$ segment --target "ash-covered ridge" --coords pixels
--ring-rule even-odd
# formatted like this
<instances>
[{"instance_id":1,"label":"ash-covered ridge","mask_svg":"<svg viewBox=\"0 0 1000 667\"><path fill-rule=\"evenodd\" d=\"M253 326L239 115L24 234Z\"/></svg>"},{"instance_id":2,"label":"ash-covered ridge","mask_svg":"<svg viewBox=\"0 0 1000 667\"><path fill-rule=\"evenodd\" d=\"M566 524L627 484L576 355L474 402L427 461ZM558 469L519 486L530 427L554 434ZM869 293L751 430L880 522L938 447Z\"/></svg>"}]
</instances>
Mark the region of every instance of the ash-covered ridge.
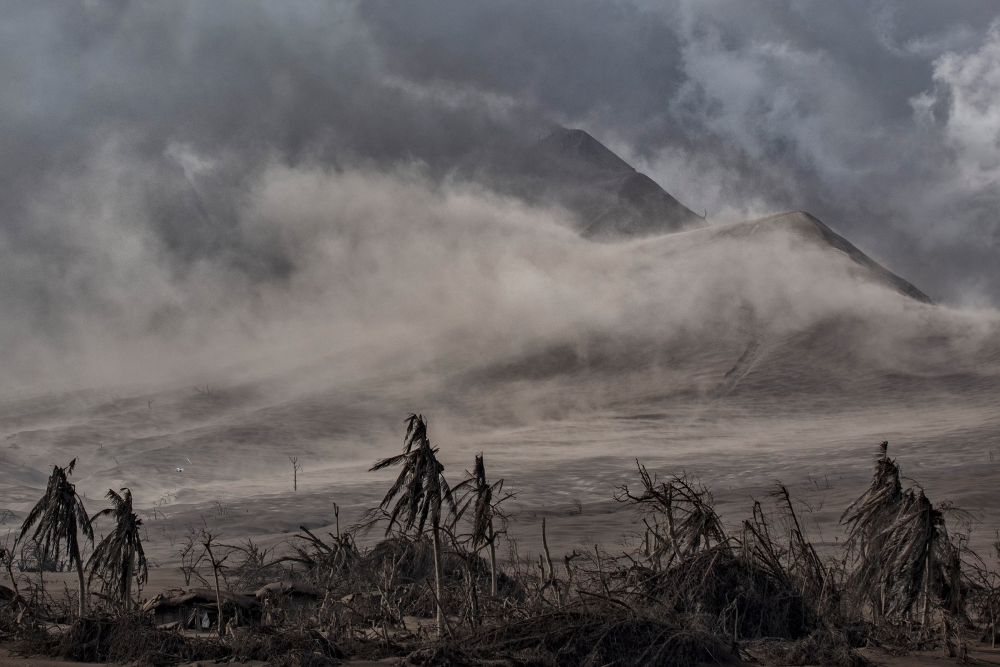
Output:
<instances>
[{"instance_id":1,"label":"ash-covered ridge","mask_svg":"<svg viewBox=\"0 0 1000 667\"><path fill-rule=\"evenodd\" d=\"M530 153L534 171L548 189L555 190L556 198L579 217L581 233L588 237L603 240L670 233L705 225L705 220L686 207L648 176L638 171L585 131L578 129L558 128L539 142Z\"/></svg>"}]
</instances>

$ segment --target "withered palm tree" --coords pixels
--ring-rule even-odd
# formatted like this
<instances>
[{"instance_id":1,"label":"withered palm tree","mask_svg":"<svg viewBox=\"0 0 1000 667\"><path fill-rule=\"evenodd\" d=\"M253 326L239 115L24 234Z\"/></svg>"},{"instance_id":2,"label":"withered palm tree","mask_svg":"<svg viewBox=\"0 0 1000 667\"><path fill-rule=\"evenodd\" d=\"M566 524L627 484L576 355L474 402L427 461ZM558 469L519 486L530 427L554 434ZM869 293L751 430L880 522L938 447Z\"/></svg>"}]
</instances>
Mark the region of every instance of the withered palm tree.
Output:
<instances>
[{"instance_id":1,"label":"withered palm tree","mask_svg":"<svg viewBox=\"0 0 1000 667\"><path fill-rule=\"evenodd\" d=\"M148 566L140 536L141 519L134 513L131 490L123 487L120 494L109 489L107 496L112 506L101 511L91 518L91 524L101 517L108 516L114 519L115 525L96 547L87 564L89 571L88 584L97 575L102 581L102 592L110 598L119 602L127 609L132 607L132 584L133 580L141 587L148 579Z\"/></svg>"},{"instance_id":2,"label":"withered palm tree","mask_svg":"<svg viewBox=\"0 0 1000 667\"><path fill-rule=\"evenodd\" d=\"M444 635L444 615L442 605L443 583L441 539L440 535L443 517L442 508L446 505L453 516L457 510L452 492L443 474L444 468L437 458L437 449L433 448L427 434L427 423L422 415L412 414L406 419L407 427L402 454L378 461L370 470L375 471L402 464L402 470L380 504L381 510L390 512L386 535L397 525L405 533L423 535L429 523L432 540L435 580L436 620L439 637Z\"/></svg>"},{"instance_id":3,"label":"withered palm tree","mask_svg":"<svg viewBox=\"0 0 1000 667\"><path fill-rule=\"evenodd\" d=\"M499 507L500 503L509 498L510 494L501 497L504 482L503 478L491 484L487 479L483 455L479 454L475 456L474 469L465 480L454 489L456 493L463 488L457 514L459 518L471 509L472 532L471 539L473 546L477 551L488 545L490 561L490 583L491 595L497 596L496 542L497 536L495 521L498 519L503 520L505 516Z\"/></svg>"},{"instance_id":4,"label":"withered palm tree","mask_svg":"<svg viewBox=\"0 0 1000 667\"><path fill-rule=\"evenodd\" d=\"M896 573L889 594L889 612L899 616L911 615L918 599L924 600L919 622L925 629L928 625L932 600L955 610L960 602L961 591L947 585L951 582L950 570L955 567L958 556L948 535L944 512L932 504L921 489L905 491L900 509L893 524L885 530L886 539L883 548L883 558L889 569ZM958 562L958 572L961 577L961 566Z\"/></svg>"},{"instance_id":5,"label":"withered palm tree","mask_svg":"<svg viewBox=\"0 0 1000 667\"><path fill-rule=\"evenodd\" d=\"M79 582L79 612L82 617L87 611L87 591L80 545L79 534L93 542L93 533L84 505L73 484L68 479L75 467L75 458L66 467L54 466L49 478L45 493L28 514L21 527L17 542L21 541L31 532L29 539L36 544L40 568L47 562L58 562L64 546L66 555L76 568Z\"/></svg>"},{"instance_id":6,"label":"withered palm tree","mask_svg":"<svg viewBox=\"0 0 1000 667\"><path fill-rule=\"evenodd\" d=\"M898 574L886 557L885 548L889 536L888 531L895 522L901 508L904 497L898 464L887 455L888 441L883 441L880 445L873 478L869 488L846 509L841 518L841 523L847 527L847 551L856 564L850 583L852 590L865 591L871 605L874 618L878 620L887 612L890 605L889 593Z\"/></svg>"},{"instance_id":7,"label":"withered palm tree","mask_svg":"<svg viewBox=\"0 0 1000 667\"><path fill-rule=\"evenodd\" d=\"M887 442L882 442L872 483L868 490L849 507L841 520L848 525L848 547L857 562L851 583L855 589L868 592L876 622L884 616L900 618L912 616L917 600L924 600L919 622L927 628L931 603L941 604L953 612L958 611L962 604L960 556L948 533L943 509L933 505L920 488L902 490L899 468L887 455Z\"/></svg>"}]
</instances>

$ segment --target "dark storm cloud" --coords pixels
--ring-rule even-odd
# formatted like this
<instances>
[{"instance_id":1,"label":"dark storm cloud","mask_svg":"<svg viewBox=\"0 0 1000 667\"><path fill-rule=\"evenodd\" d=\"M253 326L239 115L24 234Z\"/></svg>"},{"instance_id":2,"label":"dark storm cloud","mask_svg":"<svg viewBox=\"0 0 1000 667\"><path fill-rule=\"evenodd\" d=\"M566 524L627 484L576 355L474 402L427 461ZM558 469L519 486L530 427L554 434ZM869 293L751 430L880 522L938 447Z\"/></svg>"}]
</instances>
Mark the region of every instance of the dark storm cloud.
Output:
<instances>
[{"instance_id":1,"label":"dark storm cloud","mask_svg":"<svg viewBox=\"0 0 1000 667\"><path fill-rule=\"evenodd\" d=\"M152 332L178 338L207 330L207 320L253 331L267 290L298 285L316 270L306 252L342 227L346 236L360 233L338 209L310 237L290 236L278 223L248 217L261 187L279 168L379 174L403 172L439 187L480 173L476 168L539 138L551 122L584 127L642 168L689 206L721 220L788 209L809 209L934 296L957 301L1000 302L1000 272L997 268L998 101L1000 97L1000 36L994 2L670 1L461 2L454 0L418 2L142 2L86 0L75 3L11 2L0 22L0 310L0 346L27 359L50 357L48 345L76 346L84 357L113 328L130 341ZM405 206L396 225L410 224Z\"/></svg>"}]
</instances>

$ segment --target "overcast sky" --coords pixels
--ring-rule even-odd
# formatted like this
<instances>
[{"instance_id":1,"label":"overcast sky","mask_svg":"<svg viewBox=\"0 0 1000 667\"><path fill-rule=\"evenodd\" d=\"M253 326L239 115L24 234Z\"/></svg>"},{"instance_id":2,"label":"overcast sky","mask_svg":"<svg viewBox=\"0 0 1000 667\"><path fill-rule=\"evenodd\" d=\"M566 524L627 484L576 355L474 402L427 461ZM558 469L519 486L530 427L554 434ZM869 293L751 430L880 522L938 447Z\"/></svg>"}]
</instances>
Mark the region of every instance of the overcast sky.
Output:
<instances>
[{"instance_id":1,"label":"overcast sky","mask_svg":"<svg viewBox=\"0 0 1000 667\"><path fill-rule=\"evenodd\" d=\"M718 222L797 208L808 210L939 301L977 305L1000 305L1000 8L994 0L702 0L622 1L454 0L334 2L225 0L178 2L9 2L0 21L0 308L0 343L33 334L75 336L70 319L125 317L142 309L145 328L171 323L170 307L190 307L191 274L226 275L229 300L252 293L255 285L294 281L299 258L270 231L241 219L242 206L266 169L309 163L334 169L413 170L444 183L451 167L510 137L534 136L550 122L587 129L691 208Z\"/></svg>"}]
</instances>

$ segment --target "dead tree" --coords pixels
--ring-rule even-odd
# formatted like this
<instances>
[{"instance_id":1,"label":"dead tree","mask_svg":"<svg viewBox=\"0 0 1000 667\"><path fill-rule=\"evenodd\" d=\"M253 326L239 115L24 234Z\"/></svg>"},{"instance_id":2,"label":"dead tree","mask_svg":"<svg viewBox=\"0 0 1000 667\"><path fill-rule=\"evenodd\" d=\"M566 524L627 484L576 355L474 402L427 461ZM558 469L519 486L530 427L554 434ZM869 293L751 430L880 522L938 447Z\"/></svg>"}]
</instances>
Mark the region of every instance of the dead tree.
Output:
<instances>
[{"instance_id":1,"label":"dead tree","mask_svg":"<svg viewBox=\"0 0 1000 667\"><path fill-rule=\"evenodd\" d=\"M298 457L289 456L288 458L292 465L293 471L293 491L297 492L297 479L298 473L302 470L302 466L299 462Z\"/></svg>"},{"instance_id":2,"label":"dead tree","mask_svg":"<svg viewBox=\"0 0 1000 667\"><path fill-rule=\"evenodd\" d=\"M220 637L224 634L223 625L223 608L221 592L220 575L223 571L225 567L225 563L230 554L221 555L219 552L220 545L215 542L215 536L207 531L203 530L201 536L201 543L213 571L217 610L217 631Z\"/></svg>"}]
</instances>

